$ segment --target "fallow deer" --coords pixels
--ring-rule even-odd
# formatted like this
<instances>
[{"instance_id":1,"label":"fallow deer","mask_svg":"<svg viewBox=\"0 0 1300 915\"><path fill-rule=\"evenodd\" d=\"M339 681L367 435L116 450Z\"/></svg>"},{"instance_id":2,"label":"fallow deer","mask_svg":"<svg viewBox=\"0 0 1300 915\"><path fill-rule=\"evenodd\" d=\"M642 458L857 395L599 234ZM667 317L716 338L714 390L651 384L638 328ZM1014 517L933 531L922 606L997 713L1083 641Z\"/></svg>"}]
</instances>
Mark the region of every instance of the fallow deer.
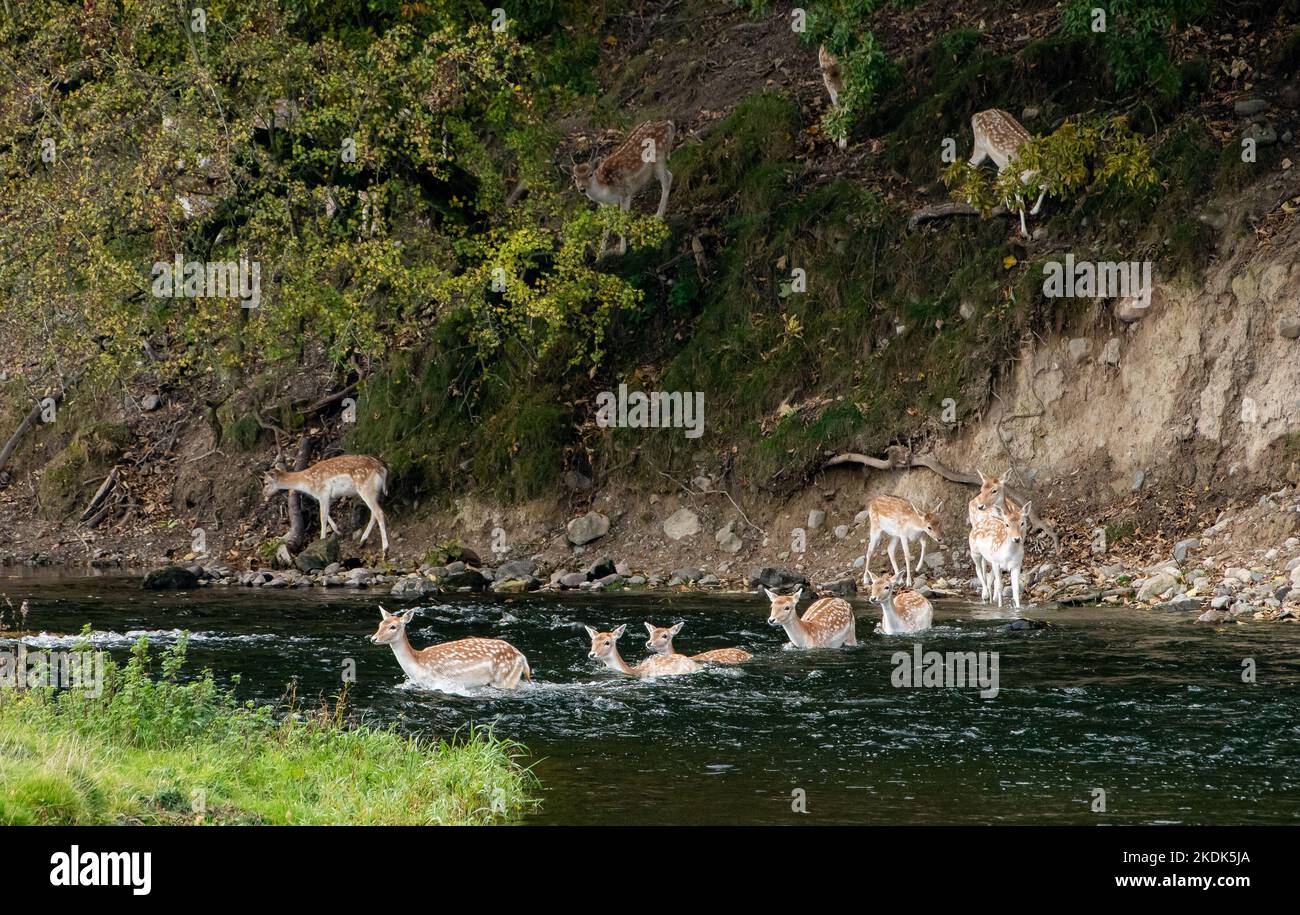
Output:
<instances>
[{"instance_id":1,"label":"fallow deer","mask_svg":"<svg viewBox=\"0 0 1300 915\"><path fill-rule=\"evenodd\" d=\"M886 495L874 498L868 506L870 529L869 544L864 563L864 587L869 584L868 578L870 561L876 547L882 536L889 536L888 554L894 572L898 573L897 548L901 542L905 562L906 582L910 587L913 579L910 554L911 541L920 541L920 556L915 570L919 572L924 562L927 536L940 545L942 536L937 513L944 503L940 502L929 510L920 510L910 501L899 497Z\"/></svg>"},{"instance_id":2,"label":"fallow deer","mask_svg":"<svg viewBox=\"0 0 1300 915\"><path fill-rule=\"evenodd\" d=\"M990 509L990 515L972 528L968 538L970 552L981 587L981 600L991 601L995 594L998 607L1003 606L1002 575L1004 569L1010 573L1014 606L1020 608L1020 579L1024 556L1024 542L1028 529L1032 502L1026 502L1020 509L1012 508L1009 503Z\"/></svg>"},{"instance_id":3,"label":"fallow deer","mask_svg":"<svg viewBox=\"0 0 1300 915\"><path fill-rule=\"evenodd\" d=\"M844 88L843 78L838 59L827 50L825 46L821 45L818 52L819 67L833 107L838 107L838 99ZM847 138L836 141L838 146L842 151L847 145Z\"/></svg>"},{"instance_id":4,"label":"fallow deer","mask_svg":"<svg viewBox=\"0 0 1300 915\"><path fill-rule=\"evenodd\" d=\"M901 570L891 578L884 575L878 577L870 574L871 600L882 607L881 630L886 636L919 632L931 628L933 617L933 606L920 592L898 588L904 576Z\"/></svg>"},{"instance_id":5,"label":"fallow deer","mask_svg":"<svg viewBox=\"0 0 1300 915\"><path fill-rule=\"evenodd\" d=\"M630 677L645 679L694 673L703 669L700 664L682 654L654 655L643 660L634 667L627 664L619 654L616 643L626 629L626 625L621 625L610 632L601 632L589 626L584 627L591 639L589 658L599 660L611 669Z\"/></svg>"},{"instance_id":6,"label":"fallow deer","mask_svg":"<svg viewBox=\"0 0 1300 915\"><path fill-rule=\"evenodd\" d=\"M633 199L649 181L652 175L658 178L661 188L661 196L656 216L662 218L666 211L673 176L666 165L675 137L675 127L671 121L641 123L625 141L593 167L590 163L575 165L572 171L575 186L591 200L602 205L617 204L624 213L629 210ZM619 254L626 254L627 238L620 234ZM602 254L606 239L602 239Z\"/></svg>"},{"instance_id":7,"label":"fallow deer","mask_svg":"<svg viewBox=\"0 0 1300 915\"><path fill-rule=\"evenodd\" d=\"M972 166L978 166L986 159L991 159L1000 173L1017 161L1022 145L1031 138L1027 130L1009 113L1000 109L990 109L974 113L971 122L974 138L973 151L968 163ZM1044 187L1030 212L1031 215L1038 215L1047 191ZM1032 170L1025 170L1020 173L1021 184L1028 184L1037 174ZM1029 236L1023 208L1019 212L1021 231L1024 236Z\"/></svg>"},{"instance_id":8,"label":"fallow deer","mask_svg":"<svg viewBox=\"0 0 1300 915\"><path fill-rule=\"evenodd\" d=\"M644 623L649 633L646 648L656 655L669 655L676 654L673 644L673 637L683 628L684 622L679 622L670 627L656 627L648 621ZM716 649L688 656L692 660L699 664L739 664L752 659L752 654L742 649L732 647Z\"/></svg>"},{"instance_id":9,"label":"fallow deer","mask_svg":"<svg viewBox=\"0 0 1300 915\"><path fill-rule=\"evenodd\" d=\"M977 471L982 484L979 493L968 502L968 518L972 527L988 516L989 511L994 507L1002 507L1007 505L1018 511L1021 506L1008 497L1006 488L1012 472L1010 467L1002 476L985 476L981 471ZM1052 541L1054 552L1059 548L1059 540L1055 530L1038 516L1036 511L1031 510L1028 514L1028 531L1033 532L1041 531L1047 534Z\"/></svg>"},{"instance_id":10,"label":"fallow deer","mask_svg":"<svg viewBox=\"0 0 1300 915\"><path fill-rule=\"evenodd\" d=\"M792 644L799 648L834 648L856 645L855 620L851 606L842 598L823 598L816 600L800 618L797 613L797 605L802 592L801 588L792 595L779 595L765 588L764 592L771 602L769 625L784 627Z\"/></svg>"},{"instance_id":11,"label":"fallow deer","mask_svg":"<svg viewBox=\"0 0 1300 915\"><path fill-rule=\"evenodd\" d=\"M484 638L467 638L414 650L407 639L406 628L415 613L412 609L399 615L390 613L381 606L381 622L371 641L376 644L389 644L408 679L417 684L442 689L464 689L488 685L507 690L515 689L521 676L531 681L531 671L526 658L518 649L503 640Z\"/></svg>"},{"instance_id":12,"label":"fallow deer","mask_svg":"<svg viewBox=\"0 0 1300 915\"><path fill-rule=\"evenodd\" d=\"M318 502L320 517L320 537L324 540L330 528L337 534L338 530L329 514L330 502L335 499L351 496L360 497L372 514L359 542L364 543L377 522L381 533L382 550L386 554L389 546L384 513L378 502L379 495L387 493L386 486L387 468L375 458L361 455L344 455L322 461L302 471L270 470L264 474L263 494L268 499L279 490L291 490L310 496Z\"/></svg>"}]
</instances>

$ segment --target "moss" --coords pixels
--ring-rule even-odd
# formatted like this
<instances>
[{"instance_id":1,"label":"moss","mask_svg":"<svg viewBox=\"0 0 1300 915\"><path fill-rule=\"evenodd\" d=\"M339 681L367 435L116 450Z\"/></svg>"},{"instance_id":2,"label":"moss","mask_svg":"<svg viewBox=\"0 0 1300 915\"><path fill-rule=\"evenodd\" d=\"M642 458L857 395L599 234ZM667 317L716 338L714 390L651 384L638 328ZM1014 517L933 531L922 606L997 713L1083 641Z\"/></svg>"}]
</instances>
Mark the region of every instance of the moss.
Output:
<instances>
[{"instance_id":1,"label":"moss","mask_svg":"<svg viewBox=\"0 0 1300 915\"><path fill-rule=\"evenodd\" d=\"M92 491L91 484L97 482L120 458L130 439L130 432L126 427L101 420L79 430L68 444L48 462L41 477L38 492L41 514L46 517L60 518L84 507L84 503Z\"/></svg>"},{"instance_id":2,"label":"moss","mask_svg":"<svg viewBox=\"0 0 1300 915\"><path fill-rule=\"evenodd\" d=\"M253 450L257 446L262 429L252 412L245 412L228 403L218 411L219 420L221 424L221 443L236 450L245 452Z\"/></svg>"}]
</instances>

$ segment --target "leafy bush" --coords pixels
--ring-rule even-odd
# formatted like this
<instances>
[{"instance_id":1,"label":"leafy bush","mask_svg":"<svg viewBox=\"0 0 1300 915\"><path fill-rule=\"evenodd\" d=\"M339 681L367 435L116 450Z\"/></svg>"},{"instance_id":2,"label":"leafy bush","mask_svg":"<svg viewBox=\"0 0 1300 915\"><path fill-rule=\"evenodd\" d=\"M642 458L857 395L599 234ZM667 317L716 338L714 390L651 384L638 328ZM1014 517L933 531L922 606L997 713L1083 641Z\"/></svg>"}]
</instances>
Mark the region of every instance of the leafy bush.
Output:
<instances>
[{"instance_id":1,"label":"leafy bush","mask_svg":"<svg viewBox=\"0 0 1300 915\"><path fill-rule=\"evenodd\" d=\"M1177 94L1181 81L1179 70L1170 63L1167 48L1167 34L1173 26L1183 24L1205 13L1209 6L1209 0L1070 0L1062 11L1061 28L1066 35L1084 36L1093 41L1100 50L1118 91L1128 93L1146 86L1153 86L1164 95ZM1105 31L1093 31L1094 13L1098 9L1105 11Z\"/></svg>"},{"instance_id":2,"label":"leafy bush","mask_svg":"<svg viewBox=\"0 0 1300 915\"><path fill-rule=\"evenodd\" d=\"M827 112L823 124L828 136L837 141L847 140L856 120L870 112L882 93L896 77L897 73L869 26L870 19L879 10L889 4L890 0L824 0L810 6L804 40L813 46L822 45L838 60L844 85L835 107Z\"/></svg>"}]
</instances>

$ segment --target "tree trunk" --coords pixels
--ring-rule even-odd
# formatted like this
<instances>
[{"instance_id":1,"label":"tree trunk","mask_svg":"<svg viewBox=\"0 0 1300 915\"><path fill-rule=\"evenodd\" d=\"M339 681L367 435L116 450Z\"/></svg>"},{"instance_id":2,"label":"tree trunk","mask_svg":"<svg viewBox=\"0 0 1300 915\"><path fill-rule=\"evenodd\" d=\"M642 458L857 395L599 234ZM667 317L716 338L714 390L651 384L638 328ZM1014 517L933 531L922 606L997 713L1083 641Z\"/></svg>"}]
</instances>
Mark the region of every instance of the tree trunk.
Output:
<instances>
[{"instance_id":1,"label":"tree trunk","mask_svg":"<svg viewBox=\"0 0 1300 915\"><path fill-rule=\"evenodd\" d=\"M43 409L42 404L39 400L17 428L0 451L0 471L3 471L16 447L27 432L39 419ZM57 404L58 397L54 395L54 399Z\"/></svg>"},{"instance_id":2,"label":"tree trunk","mask_svg":"<svg viewBox=\"0 0 1300 915\"><path fill-rule=\"evenodd\" d=\"M290 552L295 553L300 550L306 537L305 525L302 510L300 493L291 490L288 499L290 526L289 531L283 539ZM313 436L303 434L292 470L299 471L306 469L309 463L314 444Z\"/></svg>"}]
</instances>

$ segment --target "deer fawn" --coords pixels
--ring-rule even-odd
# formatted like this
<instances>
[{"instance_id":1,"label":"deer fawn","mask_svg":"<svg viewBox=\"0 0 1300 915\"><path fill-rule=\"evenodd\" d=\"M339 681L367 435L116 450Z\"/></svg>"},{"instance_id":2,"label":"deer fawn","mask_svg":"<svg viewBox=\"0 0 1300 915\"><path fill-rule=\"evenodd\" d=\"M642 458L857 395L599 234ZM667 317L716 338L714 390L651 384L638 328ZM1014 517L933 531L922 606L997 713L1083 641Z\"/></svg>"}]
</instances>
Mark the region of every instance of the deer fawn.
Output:
<instances>
[{"instance_id":1,"label":"deer fawn","mask_svg":"<svg viewBox=\"0 0 1300 915\"><path fill-rule=\"evenodd\" d=\"M591 200L599 204L617 204L624 213L629 210L633 199L646 185L653 174L658 178L661 188L661 196L656 216L662 218L665 214L673 176L666 166L675 136L675 127L671 121L642 123L634 129L627 139L594 167L589 163L574 166L572 172L575 186ZM619 254L626 254L627 238L620 233ZM602 238L601 250L603 255L606 239Z\"/></svg>"},{"instance_id":2,"label":"deer fawn","mask_svg":"<svg viewBox=\"0 0 1300 915\"><path fill-rule=\"evenodd\" d=\"M799 648L837 648L847 645L851 646L857 644L853 611L848 602L840 598L822 598L813 602L801 618L796 614L797 604L802 592L802 587L792 595L779 595L765 588L764 592L771 602L768 624L782 626L786 631L792 644Z\"/></svg>"},{"instance_id":3,"label":"deer fawn","mask_svg":"<svg viewBox=\"0 0 1300 915\"><path fill-rule=\"evenodd\" d=\"M878 577L870 574L870 599L882 607L881 631L888 636L922 631L932 627L933 608L930 602L918 592L899 588L904 574L900 571L891 578L883 575Z\"/></svg>"},{"instance_id":4,"label":"deer fawn","mask_svg":"<svg viewBox=\"0 0 1300 915\"><path fill-rule=\"evenodd\" d=\"M387 493L386 486L387 469L381 462L371 457L358 455L344 455L322 461L302 471L289 471L273 469L265 473L263 491L266 498L281 490L297 491L315 499L319 503L321 539L327 537L327 527L337 534L338 530L329 514L330 503L333 499L354 496L360 497L370 510L371 516L359 542L364 544L377 521L380 530L382 549L386 555L389 546L384 513L378 502L378 495Z\"/></svg>"},{"instance_id":5,"label":"deer fawn","mask_svg":"<svg viewBox=\"0 0 1300 915\"><path fill-rule=\"evenodd\" d=\"M679 622L671 627L656 627L648 621L644 623L650 635L645 647L656 655L664 656L676 654L673 645L673 637L683 628L684 622ZM731 647L707 651L689 656L690 659L699 664L739 664L752 659L752 654L742 649Z\"/></svg>"},{"instance_id":6,"label":"deer fawn","mask_svg":"<svg viewBox=\"0 0 1300 915\"><path fill-rule=\"evenodd\" d=\"M1003 569L1010 572L1014 606L1020 608L1020 578L1024 555L1024 540L1028 530L1032 502L1027 502L1018 509L1011 507L1010 502L990 509L990 515L973 527L968 538L970 553L981 587L981 600L992 601L991 589L996 595L996 602L999 607L1003 605L1002 582Z\"/></svg>"},{"instance_id":7,"label":"deer fawn","mask_svg":"<svg viewBox=\"0 0 1300 915\"><path fill-rule=\"evenodd\" d=\"M818 52L819 66L825 86L831 99L831 104L833 108L838 106L838 98L844 88L844 84L838 59L827 50L825 46L821 45ZM840 139L836 142L841 151L847 147L847 139Z\"/></svg>"},{"instance_id":8,"label":"deer fawn","mask_svg":"<svg viewBox=\"0 0 1300 915\"><path fill-rule=\"evenodd\" d=\"M463 689L488 685L509 690L515 689L521 676L531 681L531 671L526 658L518 649L503 640L483 638L467 638L435 645L417 651L412 648L406 634L406 628L415 613L413 609L398 615L389 613L381 606L381 622L371 641L376 644L389 644L408 679L418 684Z\"/></svg>"},{"instance_id":9,"label":"deer fawn","mask_svg":"<svg viewBox=\"0 0 1300 915\"><path fill-rule=\"evenodd\" d=\"M927 536L940 545L941 531L936 512L944 505L942 501L928 511L919 510L908 500L894 496L881 496L872 500L868 507L870 527L870 538L864 564L863 586L869 586L868 578L870 559L881 537L889 536L888 554L894 572L898 573L897 548L901 541L905 563L906 583L910 587L912 583L912 572L910 554L910 542L920 540L920 556L915 570L919 572L924 561Z\"/></svg>"},{"instance_id":10,"label":"deer fawn","mask_svg":"<svg viewBox=\"0 0 1300 915\"><path fill-rule=\"evenodd\" d=\"M633 667L628 665L619 654L616 643L626 629L626 625L620 625L611 632L601 632L589 626L584 627L591 639L589 658L601 661L610 668L631 677L645 679L694 673L704 668L689 657L678 654L652 655Z\"/></svg>"},{"instance_id":11,"label":"deer fawn","mask_svg":"<svg viewBox=\"0 0 1300 915\"><path fill-rule=\"evenodd\" d=\"M1000 173L1016 161L1022 145L1030 139L1030 135L1012 115L1000 109L990 109L973 114L971 122L974 138L973 151L968 164L976 167L986 159L992 159ZM1044 187L1029 214L1038 215L1047 191ZM1021 183L1028 184L1037 173L1032 170L1025 170L1020 173ZM1022 235L1029 237L1023 207L1019 214Z\"/></svg>"}]
</instances>

